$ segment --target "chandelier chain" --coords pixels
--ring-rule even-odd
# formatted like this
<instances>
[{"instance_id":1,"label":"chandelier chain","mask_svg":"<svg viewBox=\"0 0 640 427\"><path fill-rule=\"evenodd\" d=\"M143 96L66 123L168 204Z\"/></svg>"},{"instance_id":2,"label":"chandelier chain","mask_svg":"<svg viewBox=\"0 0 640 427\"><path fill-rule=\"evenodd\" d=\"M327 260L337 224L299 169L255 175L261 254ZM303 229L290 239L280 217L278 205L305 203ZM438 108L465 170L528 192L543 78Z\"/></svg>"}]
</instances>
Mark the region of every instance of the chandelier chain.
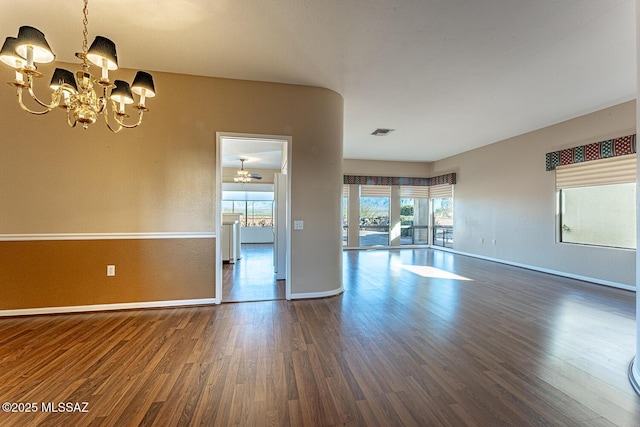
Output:
<instances>
[{"instance_id":1,"label":"chandelier chain","mask_svg":"<svg viewBox=\"0 0 640 427\"><path fill-rule=\"evenodd\" d=\"M88 45L88 0L84 0L83 13L84 18L83 19L83 48L82 46L83 52L82 58L83 62L83 68L86 72L89 68L87 61Z\"/></svg>"}]
</instances>

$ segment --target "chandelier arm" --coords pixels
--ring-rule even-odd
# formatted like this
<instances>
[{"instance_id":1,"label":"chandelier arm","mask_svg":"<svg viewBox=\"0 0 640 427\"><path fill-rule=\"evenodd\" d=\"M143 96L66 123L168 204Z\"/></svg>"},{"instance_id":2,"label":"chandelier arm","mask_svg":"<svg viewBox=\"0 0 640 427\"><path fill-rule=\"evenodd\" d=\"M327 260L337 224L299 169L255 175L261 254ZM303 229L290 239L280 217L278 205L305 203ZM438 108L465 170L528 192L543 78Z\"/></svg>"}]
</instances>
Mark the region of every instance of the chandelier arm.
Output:
<instances>
[{"instance_id":1,"label":"chandelier arm","mask_svg":"<svg viewBox=\"0 0 640 427\"><path fill-rule=\"evenodd\" d=\"M56 89L52 94L52 104L47 104L40 100L35 94L33 87L33 80L29 79L27 86L28 91L33 100L40 105L45 108L49 110L49 111L55 108L59 105L62 93L62 89ZM20 99L23 98L19 94ZM28 108L27 111L32 112Z\"/></svg>"},{"instance_id":2,"label":"chandelier arm","mask_svg":"<svg viewBox=\"0 0 640 427\"><path fill-rule=\"evenodd\" d=\"M40 105L44 106L46 110L40 111L36 111L32 110L25 105L23 101L22 91L22 87L17 89L18 102L21 108L25 111L31 114L38 115L43 115L48 113L53 110L57 104L53 105L54 106L49 106L39 101L34 97Z\"/></svg>"},{"instance_id":3,"label":"chandelier arm","mask_svg":"<svg viewBox=\"0 0 640 427\"><path fill-rule=\"evenodd\" d=\"M67 107L67 121L69 126L73 128L77 125L77 120L73 119L73 122L71 118L72 117L71 108Z\"/></svg>"},{"instance_id":4,"label":"chandelier arm","mask_svg":"<svg viewBox=\"0 0 640 427\"><path fill-rule=\"evenodd\" d=\"M122 126L118 126L117 128L113 128L110 123L106 120L105 121L107 127L111 132L116 133L120 132L123 128Z\"/></svg>"},{"instance_id":5,"label":"chandelier arm","mask_svg":"<svg viewBox=\"0 0 640 427\"><path fill-rule=\"evenodd\" d=\"M123 128L119 123L117 127L112 126L109 120L109 117L108 108L103 108L102 112L103 114L104 120L107 127L111 132L116 133L120 132Z\"/></svg>"},{"instance_id":6,"label":"chandelier arm","mask_svg":"<svg viewBox=\"0 0 640 427\"><path fill-rule=\"evenodd\" d=\"M124 128L130 129L134 128L138 126L142 123L143 115L144 111L141 109L137 111L139 111L139 117L137 122L133 124L125 124L124 121L119 118L117 113L116 113L114 109L114 118L119 125Z\"/></svg>"}]
</instances>

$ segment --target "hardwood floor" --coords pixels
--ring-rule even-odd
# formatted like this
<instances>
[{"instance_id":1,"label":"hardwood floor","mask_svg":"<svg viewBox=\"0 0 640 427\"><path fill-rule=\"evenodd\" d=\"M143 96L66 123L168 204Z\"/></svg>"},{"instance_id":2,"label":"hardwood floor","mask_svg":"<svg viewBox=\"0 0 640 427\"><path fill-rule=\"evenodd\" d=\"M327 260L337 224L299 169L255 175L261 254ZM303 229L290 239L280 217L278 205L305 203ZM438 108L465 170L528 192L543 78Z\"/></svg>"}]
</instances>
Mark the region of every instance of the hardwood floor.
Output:
<instances>
[{"instance_id":1,"label":"hardwood floor","mask_svg":"<svg viewBox=\"0 0 640 427\"><path fill-rule=\"evenodd\" d=\"M223 263L223 283L222 302L239 302L273 300L285 300L285 280L275 280L273 261L273 244L242 244L242 259L233 264Z\"/></svg>"},{"instance_id":2,"label":"hardwood floor","mask_svg":"<svg viewBox=\"0 0 640 427\"><path fill-rule=\"evenodd\" d=\"M361 426L535 426L636 426L640 424L640 400L626 380L627 365L635 351L635 297L633 293L432 250L344 252L344 295L316 300L258 302L202 307L0 319L0 402L88 402L88 413L0 413L1 426L99 426L178 425L315 426L338 425Z\"/></svg>"}]
</instances>

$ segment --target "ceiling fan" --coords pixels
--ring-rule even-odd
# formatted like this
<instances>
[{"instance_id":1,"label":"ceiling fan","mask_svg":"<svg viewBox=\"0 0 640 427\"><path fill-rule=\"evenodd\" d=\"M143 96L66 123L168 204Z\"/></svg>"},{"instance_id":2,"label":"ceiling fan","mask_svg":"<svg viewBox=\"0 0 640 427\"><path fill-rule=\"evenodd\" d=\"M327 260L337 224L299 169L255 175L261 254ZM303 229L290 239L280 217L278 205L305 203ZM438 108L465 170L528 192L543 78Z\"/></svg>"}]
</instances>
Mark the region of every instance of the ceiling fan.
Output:
<instances>
[{"instance_id":1,"label":"ceiling fan","mask_svg":"<svg viewBox=\"0 0 640 427\"><path fill-rule=\"evenodd\" d=\"M236 176L233 178L234 182L246 183L251 181L252 179L261 180L262 176L259 174L252 174L248 171L244 169L244 163L247 159L243 158L239 158L241 165L241 169L236 172Z\"/></svg>"}]
</instances>

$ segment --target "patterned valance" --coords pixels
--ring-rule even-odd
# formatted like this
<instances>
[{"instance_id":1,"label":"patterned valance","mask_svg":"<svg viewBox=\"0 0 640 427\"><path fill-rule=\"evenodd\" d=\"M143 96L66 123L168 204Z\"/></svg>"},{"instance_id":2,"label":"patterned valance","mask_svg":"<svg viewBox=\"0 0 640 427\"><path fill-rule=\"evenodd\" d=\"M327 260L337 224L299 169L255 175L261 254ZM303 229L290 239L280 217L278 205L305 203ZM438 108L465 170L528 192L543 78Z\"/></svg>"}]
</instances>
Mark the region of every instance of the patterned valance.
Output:
<instances>
[{"instance_id":1,"label":"patterned valance","mask_svg":"<svg viewBox=\"0 0 640 427\"><path fill-rule=\"evenodd\" d=\"M546 170L549 171L553 170L558 166L618 156L636 153L636 135L634 134L618 138L612 139L557 151L546 154Z\"/></svg>"},{"instance_id":2,"label":"patterned valance","mask_svg":"<svg viewBox=\"0 0 640 427\"><path fill-rule=\"evenodd\" d=\"M456 173L450 173L444 175L428 178L400 177L363 176L353 175L344 175L344 184L378 185L429 186L445 184L456 184Z\"/></svg>"}]
</instances>

